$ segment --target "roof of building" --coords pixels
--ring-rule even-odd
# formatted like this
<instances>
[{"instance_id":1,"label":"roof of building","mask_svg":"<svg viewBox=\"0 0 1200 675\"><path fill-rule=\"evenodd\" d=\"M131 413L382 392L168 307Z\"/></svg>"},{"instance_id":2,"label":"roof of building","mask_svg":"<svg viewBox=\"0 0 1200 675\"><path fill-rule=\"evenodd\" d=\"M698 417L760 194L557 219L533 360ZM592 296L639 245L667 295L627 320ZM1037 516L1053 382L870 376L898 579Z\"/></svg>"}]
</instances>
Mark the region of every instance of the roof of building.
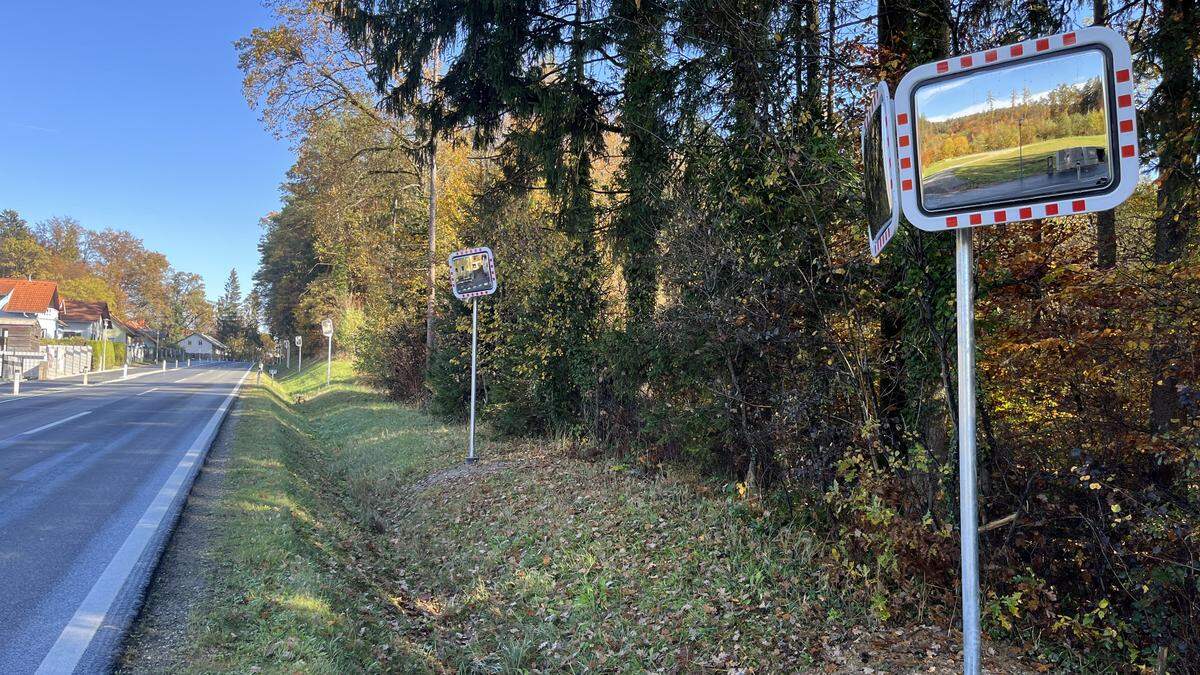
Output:
<instances>
[{"instance_id":1,"label":"roof of building","mask_svg":"<svg viewBox=\"0 0 1200 675\"><path fill-rule=\"evenodd\" d=\"M60 319L67 322L92 322L111 317L107 303L103 301L81 301L68 299L63 301L64 309L60 315Z\"/></svg>"},{"instance_id":2,"label":"roof of building","mask_svg":"<svg viewBox=\"0 0 1200 675\"><path fill-rule=\"evenodd\" d=\"M26 313L42 313L51 308L62 310L62 302L58 294L58 283L50 281L4 278L0 278L0 299L10 296L2 311Z\"/></svg>"}]
</instances>

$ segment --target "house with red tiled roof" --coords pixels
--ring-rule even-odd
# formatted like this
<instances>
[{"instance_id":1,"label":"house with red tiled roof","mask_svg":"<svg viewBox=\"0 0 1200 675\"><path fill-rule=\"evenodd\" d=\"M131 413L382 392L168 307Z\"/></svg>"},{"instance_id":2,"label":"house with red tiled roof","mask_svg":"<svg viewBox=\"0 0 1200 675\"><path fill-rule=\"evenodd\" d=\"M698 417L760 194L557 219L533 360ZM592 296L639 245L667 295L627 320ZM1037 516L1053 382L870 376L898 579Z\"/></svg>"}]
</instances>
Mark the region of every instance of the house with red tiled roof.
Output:
<instances>
[{"instance_id":1,"label":"house with red tiled roof","mask_svg":"<svg viewBox=\"0 0 1200 675\"><path fill-rule=\"evenodd\" d=\"M5 278L0 278L0 329L6 329L10 324L14 332L32 332L31 339L55 339L61 336L63 324L58 317L65 307L59 295L57 282L48 281Z\"/></svg>"},{"instance_id":2,"label":"house with red tiled roof","mask_svg":"<svg viewBox=\"0 0 1200 675\"><path fill-rule=\"evenodd\" d=\"M85 301L66 299L63 301L64 309L59 318L65 325L62 331L62 337L80 337L91 340L102 339L106 322L112 321L107 302L101 301Z\"/></svg>"}]
</instances>

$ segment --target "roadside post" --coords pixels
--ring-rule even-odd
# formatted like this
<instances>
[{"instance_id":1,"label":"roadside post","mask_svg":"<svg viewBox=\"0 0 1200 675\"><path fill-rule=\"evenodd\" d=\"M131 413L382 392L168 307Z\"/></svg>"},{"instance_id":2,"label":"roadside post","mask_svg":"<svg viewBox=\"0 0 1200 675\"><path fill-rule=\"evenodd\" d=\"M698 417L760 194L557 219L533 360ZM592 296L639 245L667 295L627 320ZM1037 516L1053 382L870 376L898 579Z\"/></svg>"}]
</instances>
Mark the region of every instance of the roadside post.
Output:
<instances>
[{"instance_id":1,"label":"roadside post","mask_svg":"<svg viewBox=\"0 0 1200 675\"><path fill-rule=\"evenodd\" d=\"M472 313L469 430L467 464L476 462L474 439L475 429L477 342L477 298L495 293L497 286L497 279L493 253L489 247L481 247L460 250L451 254L448 259L452 292L459 300L471 299Z\"/></svg>"},{"instance_id":2,"label":"roadside post","mask_svg":"<svg viewBox=\"0 0 1200 675\"><path fill-rule=\"evenodd\" d=\"M1130 50L1124 38L1107 27L1091 27L917 66L903 77L892 100L885 83L878 84L862 129L866 213L871 254L878 257L895 232L900 213L917 228L931 232L953 230L955 238L960 541L963 647L963 673L975 675L981 671L976 448L976 365L975 360L973 227L1109 210L1126 201L1133 192L1140 174ZM1005 138L1005 147L973 147L962 129L985 129L991 139ZM1082 112L1088 126L1032 124L1035 119L1068 120Z\"/></svg>"},{"instance_id":3,"label":"roadside post","mask_svg":"<svg viewBox=\"0 0 1200 675\"><path fill-rule=\"evenodd\" d=\"M298 352L298 365L297 370L300 371L302 370L302 336L296 335L294 339Z\"/></svg>"},{"instance_id":4,"label":"roadside post","mask_svg":"<svg viewBox=\"0 0 1200 675\"><path fill-rule=\"evenodd\" d=\"M258 370L256 378L256 384L261 384L261 378L264 368L264 364L259 360L258 366Z\"/></svg>"},{"instance_id":5,"label":"roadside post","mask_svg":"<svg viewBox=\"0 0 1200 675\"><path fill-rule=\"evenodd\" d=\"M166 372L166 360L162 358L161 364L161 368L162 372Z\"/></svg>"},{"instance_id":6,"label":"roadside post","mask_svg":"<svg viewBox=\"0 0 1200 675\"><path fill-rule=\"evenodd\" d=\"M321 321L322 333L327 339L327 369L326 386L330 386L331 374L332 339L334 332L334 326L331 318L327 317Z\"/></svg>"},{"instance_id":7,"label":"roadside post","mask_svg":"<svg viewBox=\"0 0 1200 675\"><path fill-rule=\"evenodd\" d=\"M122 379L127 379L128 377L128 364L127 362L123 364L122 369Z\"/></svg>"},{"instance_id":8,"label":"roadside post","mask_svg":"<svg viewBox=\"0 0 1200 675\"><path fill-rule=\"evenodd\" d=\"M89 383L88 381L89 377L90 365L89 363L83 370L82 379L82 384L86 387Z\"/></svg>"}]
</instances>

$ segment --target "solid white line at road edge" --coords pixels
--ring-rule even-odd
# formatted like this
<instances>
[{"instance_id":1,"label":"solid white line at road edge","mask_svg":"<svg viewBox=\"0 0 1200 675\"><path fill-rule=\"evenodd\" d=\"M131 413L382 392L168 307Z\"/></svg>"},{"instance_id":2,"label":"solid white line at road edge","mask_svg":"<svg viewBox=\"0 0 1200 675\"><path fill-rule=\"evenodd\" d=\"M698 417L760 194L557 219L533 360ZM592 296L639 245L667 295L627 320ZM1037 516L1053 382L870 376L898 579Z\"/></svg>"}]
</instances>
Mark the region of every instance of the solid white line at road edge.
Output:
<instances>
[{"instance_id":1,"label":"solid white line at road edge","mask_svg":"<svg viewBox=\"0 0 1200 675\"><path fill-rule=\"evenodd\" d=\"M176 497L188 485L187 480L197 462L202 461L217 432L226 412L250 371L247 370L200 433L95 583L37 669L38 674L53 674L72 673L87 650L121 590L156 533Z\"/></svg>"},{"instance_id":2,"label":"solid white line at road edge","mask_svg":"<svg viewBox=\"0 0 1200 675\"><path fill-rule=\"evenodd\" d=\"M59 420L28 431L23 432L19 435L23 436L28 435L32 435L40 432L60 425L91 413L92 411L88 410Z\"/></svg>"}]
</instances>

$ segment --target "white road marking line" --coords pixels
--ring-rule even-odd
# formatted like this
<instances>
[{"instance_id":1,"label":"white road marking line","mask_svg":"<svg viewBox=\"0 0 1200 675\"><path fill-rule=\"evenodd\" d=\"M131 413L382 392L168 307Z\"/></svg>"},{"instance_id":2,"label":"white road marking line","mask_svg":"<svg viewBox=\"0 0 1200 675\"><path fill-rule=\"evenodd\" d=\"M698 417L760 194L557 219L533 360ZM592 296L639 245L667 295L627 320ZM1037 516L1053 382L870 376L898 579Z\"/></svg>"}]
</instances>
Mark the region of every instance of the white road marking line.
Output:
<instances>
[{"instance_id":1,"label":"white road marking line","mask_svg":"<svg viewBox=\"0 0 1200 675\"><path fill-rule=\"evenodd\" d=\"M159 390L159 387L153 387L137 394L134 396L139 396L143 395Z\"/></svg>"},{"instance_id":2,"label":"white road marking line","mask_svg":"<svg viewBox=\"0 0 1200 675\"><path fill-rule=\"evenodd\" d=\"M93 411L88 410L62 419L22 433L17 435L22 436L32 435L60 425L89 414Z\"/></svg>"},{"instance_id":3,"label":"white road marking line","mask_svg":"<svg viewBox=\"0 0 1200 675\"><path fill-rule=\"evenodd\" d=\"M46 395L66 391L66 388L60 388L58 389L53 389L31 394L22 394L15 396L11 396L8 398L0 400L0 404L12 402Z\"/></svg>"},{"instance_id":4,"label":"white road marking line","mask_svg":"<svg viewBox=\"0 0 1200 675\"><path fill-rule=\"evenodd\" d=\"M194 441L117 552L101 574L37 669L38 674L72 673L76 669L126 582L159 529L176 497L183 491L190 488L196 465L202 463L228 409L250 371L248 369L243 375Z\"/></svg>"}]
</instances>

